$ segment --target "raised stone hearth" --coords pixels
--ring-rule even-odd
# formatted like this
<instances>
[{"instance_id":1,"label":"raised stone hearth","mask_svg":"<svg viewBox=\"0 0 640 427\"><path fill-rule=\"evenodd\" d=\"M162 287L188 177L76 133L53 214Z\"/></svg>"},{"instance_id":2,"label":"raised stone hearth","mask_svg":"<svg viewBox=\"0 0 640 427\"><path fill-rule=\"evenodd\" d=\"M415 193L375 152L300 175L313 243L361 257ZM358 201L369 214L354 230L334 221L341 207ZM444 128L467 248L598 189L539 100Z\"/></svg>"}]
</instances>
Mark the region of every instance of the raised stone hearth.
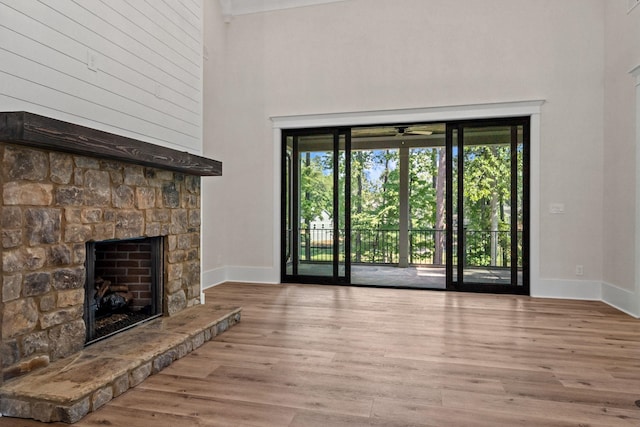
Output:
<instances>
[{"instance_id":1,"label":"raised stone hearth","mask_svg":"<svg viewBox=\"0 0 640 427\"><path fill-rule=\"evenodd\" d=\"M137 328L129 330L87 348L70 358L57 361L16 381L9 382L0 388L0 409L3 415L18 418L30 418L45 422L59 421L73 423L79 420L88 413L96 410L128 389L141 383L145 378L158 372L215 337L240 321L241 308L217 306L213 304L205 304L183 311L176 316L157 319Z\"/></svg>"}]
</instances>

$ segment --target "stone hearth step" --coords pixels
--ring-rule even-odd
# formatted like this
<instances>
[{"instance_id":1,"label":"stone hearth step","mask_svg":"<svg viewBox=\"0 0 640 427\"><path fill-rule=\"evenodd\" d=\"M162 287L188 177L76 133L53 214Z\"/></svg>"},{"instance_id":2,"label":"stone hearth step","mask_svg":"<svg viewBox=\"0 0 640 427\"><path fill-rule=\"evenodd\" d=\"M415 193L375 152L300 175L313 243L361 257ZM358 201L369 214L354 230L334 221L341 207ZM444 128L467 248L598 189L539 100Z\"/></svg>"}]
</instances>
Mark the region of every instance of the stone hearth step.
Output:
<instances>
[{"instance_id":1,"label":"stone hearth step","mask_svg":"<svg viewBox=\"0 0 640 427\"><path fill-rule=\"evenodd\" d=\"M0 387L0 410L3 416L34 419L45 422L59 421L73 423L141 382L150 375L155 374L240 321L241 308L207 304L189 308L171 317L162 317L89 346L79 353L57 361L44 368L13 380Z\"/></svg>"}]
</instances>

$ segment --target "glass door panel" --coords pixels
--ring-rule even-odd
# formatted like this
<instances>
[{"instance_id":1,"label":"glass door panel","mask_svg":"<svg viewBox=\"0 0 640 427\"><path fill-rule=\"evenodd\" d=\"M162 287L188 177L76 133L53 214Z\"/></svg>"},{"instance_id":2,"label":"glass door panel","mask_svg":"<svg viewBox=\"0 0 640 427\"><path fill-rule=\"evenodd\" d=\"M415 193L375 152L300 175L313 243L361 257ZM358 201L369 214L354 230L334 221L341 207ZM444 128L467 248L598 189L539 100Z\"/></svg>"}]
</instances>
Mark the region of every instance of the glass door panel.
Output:
<instances>
[{"instance_id":1,"label":"glass door panel","mask_svg":"<svg viewBox=\"0 0 640 427\"><path fill-rule=\"evenodd\" d=\"M461 238L464 281L468 283L485 283L508 284L512 283L511 270L511 226L514 203L511 185L511 133L509 127L491 127L487 128L465 128L462 155L463 173L461 177L463 190L462 196L463 222L459 230L462 234Z\"/></svg>"},{"instance_id":2,"label":"glass door panel","mask_svg":"<svg viewBox=\"0 0 640 427\"><path fill-rule=\"evenodd\" d=\"M334 226L337 237L337 246L334 256L337 266L335 273L338 278L343 279L348 283L350 279L350 257L348 257L350 245L350 216L345 207L350 205L350 191L347 191L347 185L350 181L347 178L347 173L350 169L350 156L346 149L348 136L343 133L338 135L336 154L337 161L334 166L336 173L335 188L337 206L335 206L334 211L336 220Z\"/></svg>"},{"instance_id":3,"label":"glass door panel","mask_svg":"<svg viewBox=\"0 0 640 427\"><path fill-rule=\"evenodd\" d=\"M515 149L515 156L512 152L512 161L517 163L511 167L516 170L515 177L516 182L511 185L516 189L515 204L515 213L512 225L512 230L515 229L516 238L512 244L512 251L516 256L515 264L512 268L512 275L517 276L517 286L524 287L525 253L525 224L528 224L528 191L525 186L525 177L527 176L525 172L525 160L528 156L528 144L524 144L528 134L528 130L526 125L522 125L511 129L516 134L511 138L516 140Z\"/></svg>"},{"instance_id":4,"label":"glass door panel","mask_svg":"<svg viewBox=\"0 0 640 427\"><path fill-rule=\"evenodd\" d=\"M299 246L298 241L294 245L293 234L293 222L294 220L292 212L293 204L293 166L292 161L294 154L294 136L288 136L284 138L283 166L282 201L283 199L282 211L283 251L282 256L284 271L286 275L292 275L297 274L297 268L294 273L294 265L297 265L298 260L294 261L294 254L296 254Z\"/></svg>"},{"instance_id":5,"label":"glass door panel","mask_svg":"<svg viewBox=\"0 0 640 427\"><path fill-rule=\"evenodd\" d=\"M528 220L527 205L527 176L525 167L528 150L525 140L528 132L528 119L512 119L501 122L452 125L449 133L451 156L450 166L452 182L451 189L453 196L449 202L452 214L447 219L452 231L448 236L453 252L449 272L448 288L459 290L481 290L495 292L527 293L523 261L526 257L527 242L526 225Z\"/></svg>"},{"instance_id":6,"label":"glass door panel","mask_svg":"<svg viewBox=\"0 0 640 427\"><path fill-rule=\"evenodd\" d=\"M334 283L344 281L349 272L345 262L349 242L344 239L345 215L345 204L344 190L348 184L345 171L348 166L347 137L336 130L327 132L307 131L292 132L283 136L284 157L283 178L283 210L285 219L283 223L283 281L304 281Z\"/></svg>"},{"instance_id":7,"label":"glass door panel","mask_svg":"<svg viewBox=\"0 0 640 427\"><path fill-rule=\"evenodd\" d=\"M431 134L425 137L425 141L416 146L409 149L409 166L407 203L408 207L408 269L415 269L416 278L414 286L432 289L444 289L446 284L446 190L446 148L444 135Z\"/></svg>"},{"instance_id":8,"label":"glass door panel","mask_svg":"<svg viewBox=\"0 0 640 427\"><path fill-rule=\"evenodd\" d=\"M452 126L448 126L446 131L447 173L447 178L446 182L447 194L451 196L446 199L447 210L446 221L446 245L447 249L446 256L446 261L447 289L454 289L458 282L458 261L459 257L458 232L458 197L460 186L458 175L459 157L458 136L459 132L458 129Z\"/></svg>"}]
</instances>

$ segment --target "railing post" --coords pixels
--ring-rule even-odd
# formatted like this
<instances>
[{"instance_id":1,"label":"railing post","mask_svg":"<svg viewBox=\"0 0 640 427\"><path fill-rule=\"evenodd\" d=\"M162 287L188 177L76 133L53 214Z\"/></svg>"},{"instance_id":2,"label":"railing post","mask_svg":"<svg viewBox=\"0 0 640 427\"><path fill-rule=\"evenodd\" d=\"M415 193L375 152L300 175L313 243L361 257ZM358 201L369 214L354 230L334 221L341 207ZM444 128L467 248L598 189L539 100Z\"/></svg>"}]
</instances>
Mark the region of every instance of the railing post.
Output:
<instances>
[{"instance_id":1,"label":"railing post","mask_svg":"<svg viewBox=\"0 0 640 427\"><path fill-rule=\"evenodd\" d=\"M409 249L409 238L408 233L410 220L409 215L409 148L403 147L399 149L399 172L400 176L399 189L400 206L399 207L399 222L398 251L399 255L398 266L402 268L408 267L409 263L408 251Z\"/></svg>"}]
</instances>

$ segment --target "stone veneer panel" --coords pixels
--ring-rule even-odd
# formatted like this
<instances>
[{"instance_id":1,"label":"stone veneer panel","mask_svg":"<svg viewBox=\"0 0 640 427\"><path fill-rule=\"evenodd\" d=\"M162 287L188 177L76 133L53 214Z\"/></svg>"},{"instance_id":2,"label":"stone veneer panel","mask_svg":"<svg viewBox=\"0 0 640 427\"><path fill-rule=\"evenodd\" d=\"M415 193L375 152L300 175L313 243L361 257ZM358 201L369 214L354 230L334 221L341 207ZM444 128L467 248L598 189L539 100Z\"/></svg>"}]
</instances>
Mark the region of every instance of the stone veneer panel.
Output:
<instances>
[{"instance_id":1,"label":"stone veneer panel","mask_svg":"<svg viewBox=\"0 0 640 427\"><path fill-rule=\"evenodd\" d=\"M2 273L0 280L2 291L2 339L0 351L3 381L26 373L83 349L85 338L83 315L85 272L85 242L90 241L165 236L163 312L170 316L200 301L200 177L121 162L43 150L0 142L1 175L0 220L2 224ZM96 396L98 403L103 396Z\"/></svg>"}]
</instances>

